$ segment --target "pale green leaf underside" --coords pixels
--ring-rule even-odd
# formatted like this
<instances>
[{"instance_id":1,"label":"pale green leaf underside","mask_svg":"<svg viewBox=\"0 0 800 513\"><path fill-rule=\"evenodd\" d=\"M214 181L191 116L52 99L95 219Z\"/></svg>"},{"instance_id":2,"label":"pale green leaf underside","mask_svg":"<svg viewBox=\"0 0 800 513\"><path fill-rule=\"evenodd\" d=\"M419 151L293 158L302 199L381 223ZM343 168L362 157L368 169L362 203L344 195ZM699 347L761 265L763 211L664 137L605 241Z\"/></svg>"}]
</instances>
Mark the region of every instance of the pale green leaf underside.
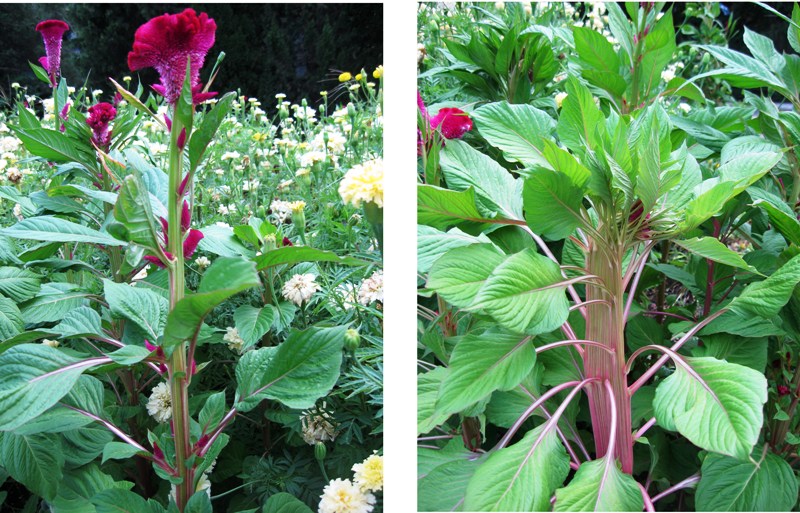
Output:
<instances>
[{"instance_id":1,"label":"pale green leaf underside","mask_svg":"<svg viewBox=\"0 0 800 513\"><path fill-rule=\"evenodd\" d=\"M572 480L566 487L556 490L555 512L612 511L643 511L643 499L639 488L632 476L624 473L619 469L615 462L607 462L607 458L602 458L582 464Z\"/></svg>"}]
</instances>

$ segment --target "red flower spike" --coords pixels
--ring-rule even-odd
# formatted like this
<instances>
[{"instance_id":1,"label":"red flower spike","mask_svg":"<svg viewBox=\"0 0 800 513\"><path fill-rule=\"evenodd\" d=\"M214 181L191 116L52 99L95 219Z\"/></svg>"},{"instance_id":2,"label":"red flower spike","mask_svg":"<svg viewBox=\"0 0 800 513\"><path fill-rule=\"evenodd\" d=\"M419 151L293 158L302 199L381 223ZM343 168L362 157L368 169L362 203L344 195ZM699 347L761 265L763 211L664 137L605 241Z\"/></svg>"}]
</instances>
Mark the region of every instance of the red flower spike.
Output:
<instances>
[{"instance_id":1,"label":"red flower spike","mask_svg":"<svg viewBox=\"0 0 800 513\"><path fill-rule=\"evenodd\" d=\"M180 184L178 190L178 194L180 197L184 196L186 192L186 188L190 174L188 172L187 174L183 179Z\"/></svg>"},{"instance_id":2,"label":"red flower spike","mask_svg":"<svg viewBox=\"0 0 800 513\"><path fill-rule=\"evenodd\" d=\"M49 67L48 60L46 56L43 56L38 59L39 64L46 70L49 75Z\"/></svg>"},{"instance_id":3,"label":"red flower spike","mask_svg":"<svg viewBox=\"0 0 800 513\"><path fill-rule=\"evenodd\" d=\"M71 106L71 102L67 102L62 109L60 113L60 116L65 122L68 118L68 113Z\"/></svg>"},{"instance_id":4,"label":"red flower spike","mask_svg":"<svg viewBox=\"0 0 800 513\"><path fill-rule=\"evenodd\" d=\"M109 129L110 122L114 120L117 112L113 105L106 102L102 102L92 106L88 110L88 116L86 121L93 132L92 140L99 148L107 149L111 141L112 135Z\"/></svg>"},{"instance_id":5,"label":"red flower spike","mask_svg":"<svg viewBox=\"0 0 800 513\"><path fill-rule=\"evenodd\" d=\"M153 442L153 456L155 460L159 461L163 461L164 459L164 454L156 442Z\"/></svg>"},{"instance_id":6,"label":"red flower spike","mask_svg":"<svg viewBox=\"0 0 800 513\"><path fill-rule=\"evenodd\" d=\"M168 115L164 114L164 120L168 130L171 131L172 123L170 118Z\"/></svg>"},{"instance_id":7,"label":"red flower spike","mask_svg":"<svg viewBox=\"0 0 800 513\"><path fill-rule=\"evenodd\" d=\"M158 370L160 374L162 374L166 373L168 369L167 368L165 364L161 363L158 366Z\"/></svg>"},{"instance_id":8,"label":"red flower spike","mask_svg":"<svg viewBox=\"0 0 800 513\"><path fill-rule=\"evenodd\" d=\"M151 343L146 339L144 339L144 344L147 350L151 352L155 351L155 350L159 347Z\"/></svg>"},{"instance_id":9,"label":"red flower spike","mask_svg":"<svg viewBox=\"0 0 800 513\"><path fill-rule=\"evenodd\" d=\"M204 448L208 443L210 439L208 435L207 434L203 434L198 440L195 444L195 452L198 452Z\"/></svg>"},{"instance_id":10,"label":"red flower spike","mask_svg":"<svg viewBox=\"0 0 800 513\"><path fill-rule=\"evenodd\" d=\"M194 360L192 360L190 368L190 375L193 376L197 373L197 368L196 361Z\"/></svg>"},{"instance_id":11,"label":"red flower spike","mask_svg":"<svg viewBox=\"0 0 800 513\"><path fill-rule=\"evenodd\" d=\"M186 132L186 128L183 128L180 133L178 137L177 144L179 150L182 151L184 148L186 140L187 135Z\"/></svg>"},{"instance_id":12,"label":"red flower spike","mask_svg":"<svg viewBox=\"0 0 800 513\"><path fill-rule=\"evenodd\" d=\"M442 135L447 139L460 139L464 134L472 129L473 125L472 121L466 113L460 109L456 108L441 108L435 117L430 119L431 127L435 129L440 128Z\"/></svg>"},{"instance_id":13,"label":"red flower spike","mask_svg":"<svg viewBox=\"0 0 800 513\"><path fill-rule=\"evenodd\" d=\"M202 232L198 230L193 229L189 231L187 238L184 241L183 246L183 250L185 258L190 258L194 253L200 241L204 236Z\"/></svg>"},{"instance_id":14,"label":"red flower spike","mask_svg":"<svg viewBox=\"0 0 800 513\"><path fill-rule=\"evenodd\" d=\"M283 237L282 244L284 246L293 246L293 244L290 239L286 238L288 237Z\"/></svg>"},{"instance_id":15,"label":"red flower spike","mask_svg":"<svg viewBox=\"0 0 800 513\"><path fill-rule=\"evenodd\" d=\"M128 67L133 71L149 67L155 68L160 76L165 98L173 105L178 99L186 73L187 59L190 59L190 80L193 88L199 84L199 72L202 67L207 53L215 41L216 23L204 13L198 15L191 7L178 14L166 14L153 18L136 30L133 50L128 55Z\"/></svg>"},{"instance_id":16,"label":"red flower spike","mask_svg":"<svg viewBox=\"0 0 800 513\"><path fill-rule=\"evenodd\" d=\"M162 269L166 268L166 266L158 257L151 255L146 255L142 258L148 262L153 264Z\"/></svg>"},{"instance_id":17,"label":"red flower spike","mask_svg":"<svg viewBox=\"0 0 800 513\"><path fill-rule=\"evenodd\" d=\"M777 388L778 394L780 396L784 396L789 394L790 390L788 386L783 385L779 385Z\"/></svg>"},{"instance_id":18,"label":"red flower spike","mask_svg":"<svg viewBox=\"0 0 800 513\"><path fill-rule=\"evenodd\" d=\"M427 111L426 107L419 91L418 92L418 98L417 102L418 104L418 108L421 113L423 118L429 121L430 121L430 117Z\"/></svg>"},{"instance_id":19,"label":"red flower spike","mask_svg":"<svg viewBox=\"0 0 800 513\"><path fill-rule=\"evenodd\" d=\"M187 201L184 199L181 217L181 227L184 232L189 231L191 224L191 212Z\"/></svg>"},{"instance_id":20,"label":"red flower spike","mask_svg":"<svg viewBox=\"0 0 800 513\"><path fill-rule=\"evenodd\" d=\"M60 69L61 50L63 34L69 30L69 26L66 22L59 20L46 20L37 24L35 30L41 33L44 42L47 62L46 68L50 77L52 86L56 85L56 78Z\"/></svg>"}]
</instances>

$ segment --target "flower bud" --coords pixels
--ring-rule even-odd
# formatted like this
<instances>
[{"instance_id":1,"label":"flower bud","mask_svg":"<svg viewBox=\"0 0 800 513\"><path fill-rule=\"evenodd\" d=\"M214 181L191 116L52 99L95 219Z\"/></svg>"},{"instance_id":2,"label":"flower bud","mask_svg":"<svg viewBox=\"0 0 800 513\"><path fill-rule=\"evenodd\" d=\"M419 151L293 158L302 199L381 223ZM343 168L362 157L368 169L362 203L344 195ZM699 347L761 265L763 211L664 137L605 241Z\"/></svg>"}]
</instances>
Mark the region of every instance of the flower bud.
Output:
<instances>
[{"instance_id":1,"label":"flower bud","mask_svg":"<svg viewBox=\"0 0 800 513\"><path fill-rule=\"evenodd\" d=\"M358 330L351 328L345 331L345 338L344 347L346 351L352 353L359 347L360 343L360 336Z\"/></svg>"},{"instance_id":2,"label":"flower bud","mask_svg":"<svg viewBox=\"0 0 800 513\"><path fill-rule=\"evenodd\" d=\"M350 118L355 117L356 113L356 111L355 107L352 103L348 103L347 108L347 113Z\"/></svg>"},{"instance_id":3,"label":"flower bud","mask_svg":"<svg viewBox=\"0 0 800 513\"><path fill-rule=\"evenodd\" d=\"M314 447L314 451L315 457L318 461L322 462L325 458L327 454L327 448L323 442L317 442Z\"/></svg>"}]
</instances>

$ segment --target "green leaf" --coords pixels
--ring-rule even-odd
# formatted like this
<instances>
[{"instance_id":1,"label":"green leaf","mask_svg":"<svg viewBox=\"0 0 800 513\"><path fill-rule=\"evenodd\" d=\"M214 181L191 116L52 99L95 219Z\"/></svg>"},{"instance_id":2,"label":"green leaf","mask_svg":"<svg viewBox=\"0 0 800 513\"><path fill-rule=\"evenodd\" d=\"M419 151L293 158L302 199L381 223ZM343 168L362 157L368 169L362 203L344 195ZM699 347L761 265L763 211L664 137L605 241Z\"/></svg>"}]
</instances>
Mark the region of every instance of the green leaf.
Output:
<instances>
[{"instance_id":1,"label":"green leaf","mask_svg":"<svg viewBox=\"0 0 800 513\"><path fill-rule=\"evenodd\" d=\"M119 240L99 231L53 216L39 216L32 218L25 219L10 227L0 230L0 235L16 238L31 240L51 242L82 242L112 246L125 246L126 242Z\"/></svg>"},{"instance_id":2,"label":"green leaf","mask_svg":"<svg viewBox=\"0 0 800 513\"><path fill-rule=\"evenodd\" d=\"M342 356L342 351L346 326L331 328L312 328L291 333L287 339L277 347L264 348L248 352L243 355L236 367L238 407L241 411L249 411L264 399L274 399L291 408L300 409L313 406L318 398L328 393L338 379Z\"/></svg>"},{"instance_id":3,"label":"green leaf","mask_svg":"<svg viewBox=\"0 0 800 513\"><path fill-rule=\"evenodd\" d=\"M692 358L686 356L685 361L688 366L677 364L675 372L658 385L653 405L658 424L665 429L679 432L697 446L704 449L742 459L747 459L757 441L763 421L762 409L767 397L767 382L762 374L750 368L709 357Z\"/></svg>"},{"instance_id":4,"label":"green leaf","mask_svg":"<svg viewBox=\"0 0 800 513\"><path fill-rule=\"evenodd\" d=\"M264 505L261 513L312 513L312 511L306 504L287 492L280 492L271 495Z\"/></svg>"},{"instance_id":5,"label":"green leaf","mask_svg":"<svg viewBox=\"0 0 800 513\"><path fill-rule=\"evenodd\" d=\"M479 335L466 335L456 344L450 359L449 372L442 385L435 409L448 414L456 413L485 398L497 390L510 390L517 386L532 370L536 362L536 350L529 337L490 332Z\"/></svg>"},{"instance_id":6,"label":"green leaf","mask_svg":"<svg viewBox=\"0 0 800 513\"><path fill-rule=\"evenodd\" d=\"M474 244L469 246L453 249L437 260L431 268L427 284L427 288L434 290L444 299L458 308L466 308L473 304L479 292L496 267L502 263L506 257L492 244Z\"/></svg>"},{"instance_id":7,"label":"green leaf","mask_svg":"<svg viewBox=\"0 0 800 513\"><path fill-rule=\"evenodd\" d=\"M111 78L109 79L114 85L122 98L142 113L146 114L166 130L166 126L163 119L154 113L135 95L123 87Z\"/></svg>"},{"instance_id":8,"label":"green leaf","mask_svg":"<svg viewBox=\"0 0 800 513\"><path fill-rule=\"evenodd\" d=\"M697 45L727 66L724 68L710 71L694 77L695 80L708 76L714 76L726 80L733 86L745 89L764 87L769 87L788 97L790 94L782 81L767 68L764 64L753 58L727 48L707 45Z\"/></svg>"},{"instance_id":9,"label":"green leaf","mask_svg":"<svg viewBox=\"0 0 800 513\"><path fill-rule=\"evenodd\" d=\"M800 280L800 255L797 255L787 262L768 278L760 282L750 284L743 290L741 294L728 304L726 308L736 313L744 315L757 315L767 318L774 317L789 300L796 286Z\"/></svg>"},{"instance_id":10,"label":"green leaf","mask_svg":"<svg viewBox=\"0 0 800 513\"><path fill-rule=\"evenodd\" d=\"M103 450L102 463L104 463L109 460L126 460L135 456L138 454L143 454L141 450L127 443L112 441L106 444Z\"/></svg>"},{"instance_id":11,"label":"green leaf","mask_svg":"<svg viewBox=\"0 0 800 513\"><path fill-rule=\"evenodd\" d=\"M591 149L597 147L597 138L596 134L598 130L602 131L606 121L602 113L596 105L589 90L574 79L569 79L566 83L566 91L568 95L563 101L561 113L557 125L557 131L560 141L578 155L584 155L587 149Z\"/></svg>"},{"instance_id":12,"label":"green leaf","mask_svg":"<svg viewBox=\"0 0 800 513\"><path fill-rule=\"evenodd\" d=\"M39 292L40 286L41 276L30 271L14 267L0 267L0 293L13 300L18 303L20 303L32 298Z\"/></svg>"},{"instance_id":13,"label":"green leaf","mask_svg":"<svg viewBox=\"0 0 800 513\"><path fill-rule=\"evenodd\" d=\"M69 311L62 321L51 330L60 334L63 338L79 337L87 335L102 335L101 320L99 314L94 310L87 306L82 306Z\"/></svg>"},{"instance_id":14,"label":"green leaf","mask_svg":"<svg viewBox=\"0 0 800 513\"><path fill-rule=\"evenodd\" d=\"M450 415L436 410L435 405L438 398L441 386L450 369L443 367L438 367L426 373L421 373L417 375L417 428L418 434L422 434L430 432L434 428L442 424L448 419Z\"/></svg>"},{"instance_id":15,"label":"green leaf","mask_svg":"<svg viewBox=\"0 0 800 513\"><path fill-rule=\"evenodd\" d=\"M472 112L472 117L475 121L482 136L492 145L502 150L504 158L510 161L517 161L529 166L545 163L542 154L545 140L553 135L555 127L555 121L546 113L530 105L522 104L510 104L504 101L484 105Z\"/></svg>"},{"instance_id":16,"label":"green leaf","mask_svg":"<svg viewBox=\"0 0 800 513\"><path fill-rule=\"evenodd\" d=\"M446 229L452 226L466 222L476 223L491 222L482 215L477 209L474 189L470 188L460 192L421 184L418 188L417 207L417 219L419 224L426 225L442 230Z\"/></svg>"},{"instance_id":17,"label":"green leaf","mask_svg":"<svg viewBox=\"0 0 800 513\"><path fill-rule=\"evenodd\" d=\"M96 509L90 505L91 498L100 491L115 488L130 489L134 484L126 481L116 482L111 476L104 474L94 463L77 469L71 470L63 477L58 490L58 497L50 504L52 513L95 513Z\"/></svg>"},{"instance_id":18,"label":"green leaf","mask_svg":"<svg viewBox=\"0 0 800 513\"><path fill-rule=\"evenodd\" d=\"M796 53L800 53L800 7L796 4L795 4L792 11L791 22L789 26L787 35L789 43Z\"/></svg>"},{"instance_id":19,"label":"green leaf","mask_svg":"<svg viewBox=\"0 0 800 513\"><path fill-rule=\"evenodd\" d=\"M485 458L463 457L446 462L434 468L418 481L418 511L458 511L460 506L464 499L467 486L475 471ZM472 456L472 454L465 450L467 455Z\"/></svg>"},{"instance_id":20,"label":"green leaf","mask_svg":"<svg viewBox=\"0 0 800 513\"><path fill-rule=\"evenodd\" d=\"M0 431L12 430L35 418L54 405L63 397L68 394L79 378L84 370L98 363L96 359L80 360L73 358L54 348L40 344L22 344L10 348L0 355L0 427Z\"/></svg>"},{"instance_id":21,"label":"green leaf","mask_svg":"<svg viewBox=\"0 0 800 513\"><path fill-rule=\"evenodd\" d=\"M213 108L204 114L202 120L196 130L192 133L188 148L188 152L190 169L196 169L199 164L202 160L207 147L214 137L220 125L230 110L233 101L236 97L236 93L230 92L219 99Z\"/></svg>"},{"instance_id":22,"label":"green leaf","mask_svg":"<svg viewBox=\"0 0 800 513\"><path fill-rule=\"evenodd\" d=\"M563 484L569 472L569 459L565 449L557 437L555 429L550 429L544 434L542 425L528 432L518 443L491 453L488 459L478 467L468 485L463 507L468 511L550 511L550 499L554 491Z\"/></svg>"},{"instance_id":23,"label":"green leaf","mask_svg":"<svg viewBox=\"0 0 800 513\"><path fill-rule=\"evenodd\" d=\"M494 217L498 215L507 219L520 219L522 215L522 203L521 199L522 183L492 159L460 140L450 140L441 153L441 167L449 188L458 191L462 191L474 188L479 209L484 213L484 217Z\"/></svg>"},{"instance_id":24,"label":"green leaf","mask_svg":"<svg viewBox=\"0 0 800 513\"><path fill-rule=\"evenodd\" d=\"M226 404L225 397L225 392L221 391L210 395L206 400L204 405L199 415L199 421L202 429L206 432L210 432L222 419L225 413Z\"/></svg>"},{"instance_id":25,"label":"green leaf","mask_svg":"<svg viewBox=\"0 0 800 513\"><path fill-rule=\"evenodd\" d=\"M698 511L724 511L733 512L756 511L791 511L797 500L798 484L792 469L784 459L768 451L763 459L757 463L752 460L740 460L716 454L709 454L703 461L700 478L695 496Z\"/></svg>"},{"instance_id":26,"label":"green leaf","mask_svg":"<svg viewBox=\"0 0 800 513\"><path fill-rule=\"evenodd\" d=\"M269 305L262 308L258 308L248 305L242 305L234 313L234 322L240 336L245 342L242 351L256 345L260 340L270 329L274 321L275 312Z\"/></svg>"},{"instance_id":27,"label":"green leaf","mask_svg":"<svg viewBox=\"0 0 800 513\"><path fill-rule=\"evenodd\" d=\"M714 237L695 237L695 238L683 240L674 240L675 244L695 254L707 259L726 265L746 270L757 274L761 274L756 269L745 262L740 255L727 247Z\"/></svg>"},{"instance_id":28,"label":"green leaf","mask_svg":"<svg viewBox=\"0 0 800 513\"><path fill-rule=\"evenodd\" d=\"M591 511L642 511L644 504L640 489L632 476L621 471L614 460L610 461L608 456L603 458L583 463L567 486L556 490L555 512L572 511L576 512Z\"/></svg>"},{"instance_id":29,"label":"green leaf","mask_svg":"<svg viewBox=\"0 0 800 513\"><path fill-rule=\"evenodd\" d=\"M583 190L575 186L567 175L540 168L530 172L524 181L523 199L526 213L525 220L534 231L554 240L566 239L578 226L585 224L580 214L583 200Z\"/></svg>"},{"instance_id":30,"label":"green leaf","mask_svg":"<svg viewBox=\"0 0 800 513\"><path fill-rule=\"evenodd\" d=\"M203 319L217 306L234 295L244 290L260 285L260 281L254 263L241 258L233 258L221 257L216 260L205 272L200 283L197 293L188 295L179 301L167 318L162 344L165 348L170 348L194 337L202 325Z\"/></svg>"},{"instance_id":31,"label":"green leaf","mask_svg":"<svg viewBox=\"0 0 800 513\"><path fill-rule=\"evenodd\" d=\"M71 310L83 306L87 303L86 297L90 294L79 290L73 284L52 282L43 284L38 295L31 300L21 305L20 311L26 324L36 324L44 322L53 322L62 320Z\"/></svg>"},{"instance_id":32,"label":"green leaf","mask_svg":"<svg viewBox=\"0 0 800 513\"><path fill-rule=\"evenodd\" d=\"M341 257L330 251L321 250L305 246L287 246L269 251L255 259L256 266L259 272L274 266L287 264L289 265L304 262L334 262L343 265L347 265L360 266L369 265L369 262L352 257L347 256Z\"/></svg>"},{"instance_id":33,"label":"green leaf","mask_svg":"<svg viewBox=\"0 0 800 513\"><path fill-rule=\"evenodd\" d=\"M194 493L188 501L184 510L184 513L213 513L210 496L205 490L201 490Z\"/></svg>"},{"instance_id":34,"label":"green leaf","mask_svg":"<svg viewBox=\"0 0 800 513\"><path fill-rule=\"evenodd\" d=\"M59 131L41 128L23 129L17 127L9 126L22 142L30 153L50 161L60 163L76 162L91 170L95 168L95 155L88 146L78 146L75 141Z\"/></svg>"},{"instance_id":35,"label":"green leaf","mask_svg":"<svg viewBox=\"0 0 800 513\"><path fill-rule=\"evenodd\" d=\"M103 282L105 298L114 317L128 319L143 329L152 342L157 342L169 308L169 301L152 291L122 283L116 283L104 278Z\"/></svg>"},{"instance_id":36,"label":"green leaf","mask_svg":"<svg viewBox=\"0 0 800 513\"><path fill-rule=\"evenodd\" d=\"M566 285L558 285L563 281L558 264L537 253L534 248L529 248L508 258L495 269L486 281L470 309L475 310L483 310L506 328L517 333L536 334L550 332L562 325L566 321L569 311L569 306L564 290Z\"/></svg>"},{"instance_id":37,"label":"green leaf","mask_svg":"<svg viewBox=\"0 0 800 513\"><path fill-rule=\"evenodd\" d=\"M794 214L783 201L763 191L759 193L755 193L755 187L748 191L756 201L752 204L765 210L769 217L771 225L784 236L790 244L800 245L800 223Z\"/></svg>"},{"instance_id":38,"label":"green leaf","mask_svg":"<svg viewBox=\"0 0 800 513\"><path fill-rule=\"evenodd\" d=\"M156 252L159 245L157 238L157 232L154 222L154 216L151 208L149 194L139 176L134 173L125 177L114 208L114 218L127 228L130 241L138 244L148 249L152 252Z\"/></svg>"},{"instance_id":39,"label":"green leaf","mask_svg":"<svg viewBox=\"0 0 800 513\"><path fill-rule=\"evenodd\" d=\"M7 298L0 298L0 341L5 341L20 334L24 329L24 322L20 311L15 302Z\"/></svg>"},{"instance_id":40,"label":"green leaf","mask_svg":"<svg viewBox=\"0 0 800 513\"><path fill-rule=\"evenodd\" d=\"M476 237L468 234L457 228L444 232L428 226L417 225L417 264L418 272L423 273L427 273L438 259L451 250L460 247L468 246L474 244L484 244L491 243L490 239L484 234L480 234Z\"/></svg>"},{"instance_id":41,"label":"green leaf","mask_svg":"<svg viewBox=\"0 0 800 513\"><path fill-rule=\"evenodd\" d=\"M21 436L10 433L2 433L2 448L1 446L3 466L9 475L46 500L52 501L56 496L63 473L64 458L58 437L52 434L42 434L26 436Z\"/></svg>"},{"instance_id":42,"label":"green leaf","mask_svg":"<svg viewBox=\"0 0 800 513\"><path fill-rule=\"evenodd\" d=\"M768 341L767 337L759 338L745 338L724 333L705 335L701 333L702 344L692 349L692 356L707 356L748 367L763 373L766 367L768 350ZM742 319L739 315L736 319Z\"/></svg>"},{"instance_id":43,"label":"green leaf","mask_svg":"<svg viewBox=\"0 0 800 513\"><path fill-rule=\"evenodd\" d=\"M150 352L147 348L130 344L123 347L113 352L108 353L108 357L112 359L113 361L122 365L133 365L140 362L149 356Z\"/></svg>"},{"instance_id":44,"label":"green leaf","mask_svg":"<svg viewBox=\"0 0 800 513\"><path fill-rule=\"evenodd\" d=\"M135 493L128 490L116 488L101 491L91 498L91 503L95 508L97 513L142 513L150 510L146 501L140 496Z\"/></svg>"},{"instance_id":45,"label":"green leaf","mask_svg":"<svg viewBox=\"0 0 800 513\"><path fill-rule=\"evenodd\" d=\"M237 257L242 256L249 257L253 255L253 251L246 248L234 235L233 230L229 227L212 225L201 228L204 237L199 243L198 248L203 251L225 257Z\"/></svg>"}]
</instances>

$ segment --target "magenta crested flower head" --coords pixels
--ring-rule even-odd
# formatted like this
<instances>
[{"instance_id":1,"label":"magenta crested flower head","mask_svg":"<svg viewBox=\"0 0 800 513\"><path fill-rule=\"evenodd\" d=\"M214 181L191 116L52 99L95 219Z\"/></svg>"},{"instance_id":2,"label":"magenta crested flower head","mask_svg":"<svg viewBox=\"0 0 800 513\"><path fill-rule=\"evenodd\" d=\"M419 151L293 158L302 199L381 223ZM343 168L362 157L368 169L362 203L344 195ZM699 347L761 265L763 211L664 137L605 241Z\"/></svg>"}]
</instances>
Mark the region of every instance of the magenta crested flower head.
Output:
<instances>
[{"instance_id":1,"label":"magenta crested flower head","mask_svg":"<svg viewBox=\"0 0 800 513\"><path fill-rule=\"evenodd\" d=\"M214 44L215 40L216 23L205 13L197 14L192 8L188 8L177 14L166 14L153 18L137 29L132 51L128 55L128 66L133 71L153 67L160 75L160 85L153 88L165 97L169 103L174 104L179 98L186 72L187 58L191 60L190 76L195 103L202 101L196 95L202 94L206 100L212 93L201 94L199 75L207 53Z\"/></svg>"},{"instance_id":2,"label":"magenta crested flower head","mask_svg":"<svg viewBox=\"0 0 800 513\"><path fill-rule=\"evenodd\" d=\"M88 109L88 116L86 120L93 132L92 142L102 149L107 149L111 141L111 134L109 130L109 123L115 119L116 113L114 106L107 102L103 102L92 106Z\"/></svg>"},{"instance_id":3,"label":"magenta crested flower head","mask_svg":"<svg viewBox=\"0 0 800 513\"><path fill-rule=\"evenodd\" d=\"M40 62L47 71L50 77L52 86L56 86L56 77L60 70L61 48L64 33L69 30L69 26L66 22L59 20L46 20L37 24L35 30L42 34L45 47L46 58L40 60Z\"/></svg>"}]
</instances>

